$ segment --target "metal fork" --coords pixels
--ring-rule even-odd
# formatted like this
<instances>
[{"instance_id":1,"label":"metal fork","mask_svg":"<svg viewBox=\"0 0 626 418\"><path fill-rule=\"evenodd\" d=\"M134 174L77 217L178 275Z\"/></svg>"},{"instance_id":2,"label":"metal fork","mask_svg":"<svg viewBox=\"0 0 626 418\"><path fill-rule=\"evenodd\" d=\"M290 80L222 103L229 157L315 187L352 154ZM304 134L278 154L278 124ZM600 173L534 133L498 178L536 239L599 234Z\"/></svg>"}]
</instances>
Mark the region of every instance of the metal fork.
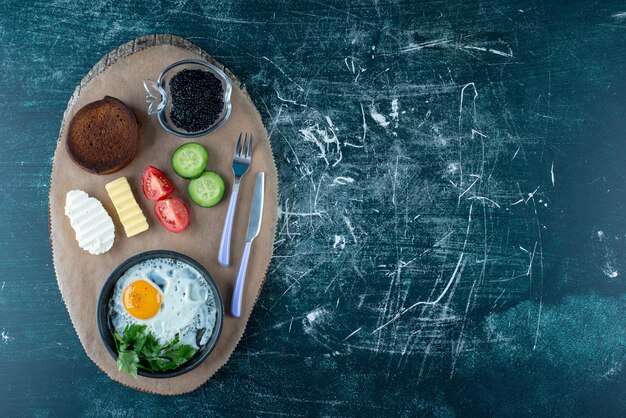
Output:
<instances>
[{"instance_id":1,"label":"metal fork","mask_svg":"<svg viewBox=\"0 0 626 418\"><path fill-rule=\"evenodd\" d=\"M252 135L240 133L234 153L232 169L234 174L234 180L228 208L220 243L218 259L219 263L223 266L228 266L230 259L230 249L232 230L239 188L241 179L248 170L251 161L253 149L252 146Z\"/></svg>"}]
</instances>

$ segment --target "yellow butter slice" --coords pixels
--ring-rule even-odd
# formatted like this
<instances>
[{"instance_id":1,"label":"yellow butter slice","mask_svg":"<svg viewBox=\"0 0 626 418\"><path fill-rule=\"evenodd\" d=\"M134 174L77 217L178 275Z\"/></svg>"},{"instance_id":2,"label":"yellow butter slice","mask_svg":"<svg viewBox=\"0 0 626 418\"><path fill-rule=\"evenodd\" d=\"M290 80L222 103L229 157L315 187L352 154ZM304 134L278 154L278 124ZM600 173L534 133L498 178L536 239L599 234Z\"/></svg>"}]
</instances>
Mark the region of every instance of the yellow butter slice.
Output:
<instances>
[{"instance_id":1,"label":"yellow butter slice","mask_svg":"<svg viewBox=\"0 0 626 418\"><path fill-rule=\"evenodd\" d=\"M130 188L128 181L125 177L121 177L106 184L105 187L115 207L126 234L129 238L142 232L146 231L149 227L145 216L141 210Z\"/></svg>"}]
</instances>

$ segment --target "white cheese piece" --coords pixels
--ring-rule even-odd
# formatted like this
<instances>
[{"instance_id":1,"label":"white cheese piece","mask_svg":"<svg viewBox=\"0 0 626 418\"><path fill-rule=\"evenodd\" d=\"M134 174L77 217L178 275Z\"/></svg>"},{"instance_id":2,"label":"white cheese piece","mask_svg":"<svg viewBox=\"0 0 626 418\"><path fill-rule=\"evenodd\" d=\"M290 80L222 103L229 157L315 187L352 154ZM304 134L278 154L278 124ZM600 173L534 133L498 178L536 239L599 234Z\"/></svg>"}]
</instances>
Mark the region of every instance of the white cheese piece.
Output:
<instances>
[{"instance_id":1,"label":"white cheese piece","mask_svg":"<svg viewBox=\"0 0 626 418\"><path fill-rule=\"evenodd\" d=\"M75 232L79 247L95 255L101 254L110 250L113 245L115 236L115 228L112 219L104 208L101 202L93 197L89 197L88 194L81 190L73 190L67 193L66 198L65 214L69 217L71 225Z\"/></svg>"}]
</instances>

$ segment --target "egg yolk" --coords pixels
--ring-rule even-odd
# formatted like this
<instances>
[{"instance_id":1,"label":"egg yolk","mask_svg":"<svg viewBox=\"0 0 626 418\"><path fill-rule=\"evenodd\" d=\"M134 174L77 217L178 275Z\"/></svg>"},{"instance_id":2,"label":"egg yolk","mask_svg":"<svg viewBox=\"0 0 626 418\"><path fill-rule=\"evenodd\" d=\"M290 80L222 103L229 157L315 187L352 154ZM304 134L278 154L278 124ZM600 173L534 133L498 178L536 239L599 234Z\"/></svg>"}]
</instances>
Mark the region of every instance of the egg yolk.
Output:
<instances>
[{"instance_id":1,"label":"egg yolk","mask_svg":"<svg viewBox=\"0 0 626 418\"><path fill-rule=\"evenodd\" d=\"M122 299L123 305L127 312L137 319L148 319L154 316L160 310L162 297L160 291L153 285L145 280L141 279L132 283L125 288L122 295Z\"/></svg>"}]
</instances>

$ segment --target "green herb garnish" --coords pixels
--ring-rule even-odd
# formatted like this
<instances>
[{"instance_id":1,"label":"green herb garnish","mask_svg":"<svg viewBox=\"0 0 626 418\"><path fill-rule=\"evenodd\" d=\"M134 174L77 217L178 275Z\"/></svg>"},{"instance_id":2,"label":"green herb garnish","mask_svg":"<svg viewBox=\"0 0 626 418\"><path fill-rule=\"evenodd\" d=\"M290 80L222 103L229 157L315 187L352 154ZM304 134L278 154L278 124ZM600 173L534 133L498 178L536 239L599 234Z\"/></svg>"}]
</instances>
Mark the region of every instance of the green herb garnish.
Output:
<instances>
[{"instance_id":1,"label":"green herb garnish","mask_svg":"<svg viewBox=\"0 0 626 418\"><path fill-rule=\"evenodd\" d=\"M115 332L114 337L115 342L118 353L117 365L119 370L124 371L135 378L137 377L137 370L141 369L153 372L165 371L177 368L186 362L194 356L197 350L189 345L184 344L178 345L179 341L178 335L168 343L161 345L154 335L149 332L145 334L146 326L144 325L131 324L126 326L122 336Z\"/></svg>"}]
</instances>

